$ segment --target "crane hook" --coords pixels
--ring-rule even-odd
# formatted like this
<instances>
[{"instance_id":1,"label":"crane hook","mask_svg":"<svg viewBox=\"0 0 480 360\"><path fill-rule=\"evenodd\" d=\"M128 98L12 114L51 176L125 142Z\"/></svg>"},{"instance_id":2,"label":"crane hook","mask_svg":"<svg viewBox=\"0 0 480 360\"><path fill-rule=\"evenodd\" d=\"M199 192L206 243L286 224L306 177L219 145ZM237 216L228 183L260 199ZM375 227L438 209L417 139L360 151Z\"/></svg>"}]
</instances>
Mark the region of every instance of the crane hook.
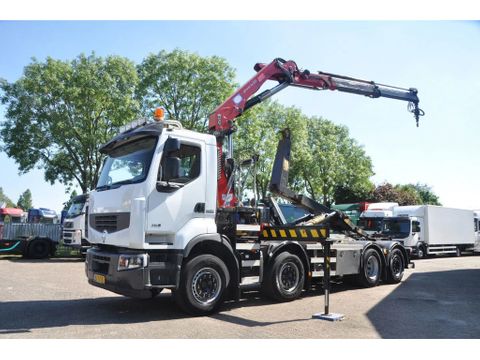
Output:
<instances>
[{"instance_id":1,"label":"crane hook","mask_svg":"<svg viewBox=\"0 0 480 360\"><path fill-rule=\"evenodd\" d=\"M409 102L408 105L408 111L413 113L416 120L416 126L419 127L419 117L425 115L425 112L421 109L420 109L418 105L418 101L416 102Z\"/></svg>"}]
</instances>

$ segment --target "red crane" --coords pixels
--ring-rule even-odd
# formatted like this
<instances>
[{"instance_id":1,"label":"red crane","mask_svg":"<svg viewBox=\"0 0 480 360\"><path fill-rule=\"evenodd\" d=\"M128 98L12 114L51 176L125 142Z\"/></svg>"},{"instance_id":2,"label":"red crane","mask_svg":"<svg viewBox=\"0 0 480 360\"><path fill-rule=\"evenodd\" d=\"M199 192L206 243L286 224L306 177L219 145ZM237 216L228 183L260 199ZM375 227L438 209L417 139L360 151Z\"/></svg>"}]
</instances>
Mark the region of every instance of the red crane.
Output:
<instances>
[{"instance_id":1,"label":"red crane","mask_svg":"<svg viewBox=\"0 0 480 360\"><path fill-rule=\"evenodd\" d=\"M237 202L234 195L233 186L233 147L231 135L236 130L235 119L245 111L289 86L299 87L314 90L333 90L366 96L372 98L384 97L408 102L408 110L414 114L418 126L419 117L425 114L418 106L419 102L416 89L412 88L408 89L386 85L364 80L324 72L312 73L308 70L301 70L294 61L277 58L268 64L257 63L254 68L257 74L235 92L209 115L209 129L217 138L217 142L219 165L217 196L217 205L222 208L235 206ZM267 80L278 81L277 85L256 95L255 94ZM228 142L228 159L223 156L224 140Z\"/></svg>"}]
</instances>

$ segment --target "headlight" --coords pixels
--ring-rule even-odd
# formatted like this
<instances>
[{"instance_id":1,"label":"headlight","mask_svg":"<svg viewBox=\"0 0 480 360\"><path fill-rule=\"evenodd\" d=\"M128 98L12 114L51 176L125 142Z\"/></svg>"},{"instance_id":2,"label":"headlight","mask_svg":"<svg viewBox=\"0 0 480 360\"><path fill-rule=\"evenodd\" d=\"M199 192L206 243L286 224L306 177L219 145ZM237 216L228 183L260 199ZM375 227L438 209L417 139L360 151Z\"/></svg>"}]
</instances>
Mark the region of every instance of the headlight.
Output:
<instances>
[{"instance_id":1,"label":"headlight","mask_svg":"<svg viewBox=\"0 0 480 360\"><path fill-rule=\"evenodd\" d=\"M73 235L73 240L76 242L81 242L82 236L82 230L75 230L74 234Z\"/></svg>"},{"instance_id":2,"label":"headlight","mask_svg":"<svg viewBox=\"0 0 480 360\"><path fill-rule=\"evenodd\" d=\"M121 255L119 256L118 265L118 271L128 270L131 269L140 268L146 266L147 266L147 255L145 254L141 254L137 255Z\"/></svg>"}]
</instances>

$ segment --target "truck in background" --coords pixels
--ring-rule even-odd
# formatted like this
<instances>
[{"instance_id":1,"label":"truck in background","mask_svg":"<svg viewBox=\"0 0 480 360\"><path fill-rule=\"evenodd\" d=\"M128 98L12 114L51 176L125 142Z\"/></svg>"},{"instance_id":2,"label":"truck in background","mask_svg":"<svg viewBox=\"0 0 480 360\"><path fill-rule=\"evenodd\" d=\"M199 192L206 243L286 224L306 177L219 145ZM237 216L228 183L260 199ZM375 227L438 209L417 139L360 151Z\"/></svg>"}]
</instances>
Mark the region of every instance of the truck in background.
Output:
<instances>
[{"instance_id":1,"label":"truck in background","mask_svg":"<svg viewBox=\"0 0 480 360\"><path fill-rule=\"evenodd\" d=\"M428 255L445 254L455 254L459 257L463 251L480 251L480 249L475 247L475 225L474 213L472 210L459 209L428 205L420 205L418 206L401 206L393 208L393 217L384 218L383 225L382 234L391 238L402 242L406 248L410 250L411 254L418 258L422 258ZM472 227L472 220L474 220L474 223Z\"/></svg>"},{"instance_id":2,"label":"truck in background","mask_svg":"<svg viewBox=\"0 0 480 360\"><path fill-rule=\"evenodd\" d=\"M480 210L474 210L474 219L475 239L475 250L476 252L480 252Z\"/></svg>"},{"instance_id":3,"label":"truck in background","mask_svg":"<svg viewBox=\"0 0 480 360\"><path fill-rule=\"evenodd\" d=\"M393 216L393 209L399 205L398 203L394 202L380 202L378 203L370 203L366 209L361 213L359 218L358 225L363 231L370 235L381 232L384 218Z\"/></svg>"},{"instance_id":4,"label":"truck in background","mask_svg":"<svg viewBox=\"0 0 480 360\"><path fill-rule=\"evenodd\" d=\"M64 245L70 247L80 250L83 255L90 246L88 239L88 194L83 194L77 196L72 199L72 203L65 217L63 225L62 240Z\"/></svg>"},{"instance_id":5,"label":"truck in background","mask_svg":"<svg viewBox=\"0 0 480 360\"><path fill-rule=\"evenodd\" d=\"M357 225L359 224L360 217L363 212L367 210L369 203L367 202L357 202L359 203L341 204L336 204L331 206L331 209L343 212L346 216L347 215L354 224Z\"/></svg>"},{"instance_id":6,"label":"truck in background","mask_svg":"<svg viewBox=\"0 0 480 360\"><path fill-rule=\"evenodd\" d=\"M30 209L26 216L22 209L0 209L3 215L0 221L0 254L19 254L25 257L37 259L46 258L54 254L57 246L61 237L61 224L55 211L44 208L38 209Z\"/></svg>"}]
</instances>

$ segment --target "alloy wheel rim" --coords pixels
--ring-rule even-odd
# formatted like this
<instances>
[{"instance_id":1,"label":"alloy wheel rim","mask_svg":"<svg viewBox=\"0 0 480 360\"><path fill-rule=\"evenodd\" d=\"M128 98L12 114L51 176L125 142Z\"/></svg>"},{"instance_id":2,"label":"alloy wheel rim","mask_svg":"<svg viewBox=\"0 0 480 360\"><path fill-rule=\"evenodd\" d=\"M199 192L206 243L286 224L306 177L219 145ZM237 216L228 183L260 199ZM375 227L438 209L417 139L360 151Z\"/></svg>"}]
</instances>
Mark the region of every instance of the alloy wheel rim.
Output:
<instances>
[{"instance_id":1,"label":"alloy wheel rim","mask_svg":"<svg viewBox=\"0 0 480 360\"><path fill-rule=\"evenodd\" d=\"M222 282L219 272L212 268L201 268L194 276L192 282L192 293L195 300L199 303L204 305L208 305L216 301L220 294L221 286Z\"/></svg>"}]
</instances>

